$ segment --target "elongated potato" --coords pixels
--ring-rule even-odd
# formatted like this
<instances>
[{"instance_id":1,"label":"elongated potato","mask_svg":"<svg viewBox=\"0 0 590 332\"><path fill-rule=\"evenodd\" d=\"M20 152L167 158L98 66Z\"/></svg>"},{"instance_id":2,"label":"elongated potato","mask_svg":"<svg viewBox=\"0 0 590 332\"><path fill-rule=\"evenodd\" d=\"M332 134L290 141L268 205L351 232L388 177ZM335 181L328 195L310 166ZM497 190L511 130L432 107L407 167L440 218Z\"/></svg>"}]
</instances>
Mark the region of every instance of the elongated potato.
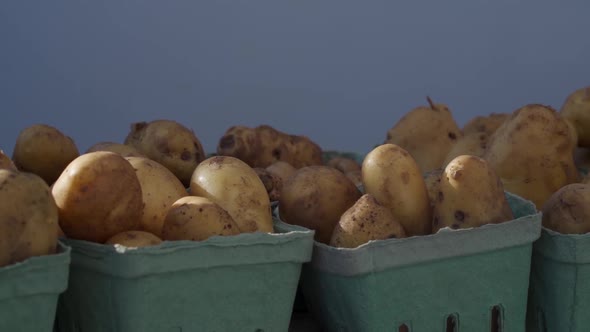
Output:
<instances>
[{"instance_id":1,"label":"elongated potato","mask_svg":"<svg viewBox=\"0 0 590 332\"><path fill-rule=\"evenodd\" d=\"M365 192L373 196L380 204L389 208L395 217L402 225L409 236L429 234L431 229L431 212L427 188L421 172L416 162L406 150L394 144L387 143L374 148L365 158L362 165L362 176Z\"/></svg>"},{"instance_id":2,"label":"elongated potato","mask_svg":"<svg viewBox=\"0 0 590 332\"><path fill-rule=\"evenodd\" d=\"M192 176L190 185L191 195L205 197L216 203L229 213L242 232L273 232L273 227L270 200L264 185L254 170L244 162L236 158L227 156L215 156L203 161L195 170Z\"/></svg>"},{"instance_id":3,"label":"elongated potato","mask_svg":"<svg viewBox=\"0 0 590 332\"><path fill-rule=\"evenodd\" d=\"M106 241L105 244L117 244L122 245L126 247L141 247L154 246L162 243L162 240L157 236L151 233L143 231L127 231L115 235Z\"/></svg>"}]
</instances>

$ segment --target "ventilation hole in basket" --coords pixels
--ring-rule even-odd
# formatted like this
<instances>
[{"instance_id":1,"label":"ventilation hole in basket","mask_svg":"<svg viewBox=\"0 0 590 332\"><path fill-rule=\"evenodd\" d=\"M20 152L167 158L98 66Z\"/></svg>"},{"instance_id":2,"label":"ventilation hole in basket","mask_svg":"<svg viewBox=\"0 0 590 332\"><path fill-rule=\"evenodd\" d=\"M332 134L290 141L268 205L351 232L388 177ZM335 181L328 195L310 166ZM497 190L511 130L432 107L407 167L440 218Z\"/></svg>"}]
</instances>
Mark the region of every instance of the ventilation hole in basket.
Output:
<instances>
[{"instance_id":1,"label":"ventilation hole in basket","mask_svg":"<svg viewBox=\"0 0 590 332\"><path fill-rule=\"evenodd\" d=\"M410 332L410 330L408 326L409 325L403 324L399 326L398 332Z\"/></svg>"},{"instance_id":2,"label":"ventilation hole in basket","mask_svg":"<svg viewBox=\"0 0 590 332\"><path fill-rule=\"evenodd\" d=\"M457 314L452 314L448 316L446 320L446 332L458 332L458 319Z\"/></svg>"},{"instance_id":3,"label":"ventilation hole in basket","mask_svg":"<svg viewBox=\"0 0 590 332\"><path fill-rule=\"evenodd\" d=\"M503 322L502 307L498 305L497 305L492 308L491 315L491 332L502 332L503 330Z\"/></svg>"}]
</instances>

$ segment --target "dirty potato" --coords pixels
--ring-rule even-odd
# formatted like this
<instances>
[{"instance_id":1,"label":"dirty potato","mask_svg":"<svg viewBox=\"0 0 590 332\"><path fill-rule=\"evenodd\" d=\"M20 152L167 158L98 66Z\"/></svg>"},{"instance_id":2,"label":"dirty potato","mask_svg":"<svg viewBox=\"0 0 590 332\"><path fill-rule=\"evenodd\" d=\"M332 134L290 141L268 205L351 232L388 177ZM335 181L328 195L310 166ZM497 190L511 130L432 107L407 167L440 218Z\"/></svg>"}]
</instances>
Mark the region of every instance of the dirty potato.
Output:
<instances>
[{"instance_id":1,"label":"dirty potato","mask_svg":"<svg viewBox=\"0 0 590 332\"><path fill-rule=\"evenodd\" d=\"M563 234L585 234L590 232L590 185L586 184L577 183L564 186L552 195L543 206L542 211L542 220L543 226L547 228Z\"/></svg>"},{"instance_id":2,"label":"dirty potato","mask_svg":"<svg viewBox=\"0 0 590 332\"><path fill-rule=\"evenodd\" d=\"M441 179L444 169L439 169L428 172L423 175L427 190L429 199L430 205L433 210L434 204L438 198L439 191Z\"/></svg>"},{"instance_id":3,"label":"dirty potato","mask_svg":"<svg viewBox=\"0 0 590 332\"><path fill-rule=\"evenodd\" d=\"M115 245L116 244L121 245L127 247L134 247L132 248L153 246L159 245L162 241L159 237L151 233L143 231L126 231L115 235L106 241L105 244Z\"/></svg>"},{"instance_id":4,"label":"dirty potato","mask_svg":"<svg viewBox=\"0 0 590 332\"><path fill-rule=\"evenodd\" d=\"M268 194L271 202L275 202L279 200L280 195L280 191L282 187L282 181L280 177L274 175L263 168L253 168L263 183Z\"/></svg>"}]
</instances>

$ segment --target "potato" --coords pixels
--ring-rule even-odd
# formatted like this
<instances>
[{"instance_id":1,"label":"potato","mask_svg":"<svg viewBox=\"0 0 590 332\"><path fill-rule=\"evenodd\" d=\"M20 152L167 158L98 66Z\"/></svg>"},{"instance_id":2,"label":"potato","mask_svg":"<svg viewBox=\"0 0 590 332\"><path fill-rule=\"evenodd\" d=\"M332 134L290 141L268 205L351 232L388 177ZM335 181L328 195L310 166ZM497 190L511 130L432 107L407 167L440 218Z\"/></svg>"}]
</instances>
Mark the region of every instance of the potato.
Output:
<instances>
[{"instance_id":1,"label":"potato","mask_svg":"<svg viewBox=\"0 0 590 332\"><path fill-rule=\"evenodd\" d=\"M392 238L402 238L407 236L402 226L389 209L379 204L375 198L369 194L364 194L356 203L343 214L335 228L330 241L330 245L335 247L350 248L355 248L372 240L380 240Z\"/></svg>"},{"instance_id":2,"label":"potato","mask_svg":"<svg viewBox=\"0 0 590 332\"><path fill-rule=\"evenodd\" d=\"M514 219L512 211L505 196L503 185L500 179L485 160L475 156L463 155L457 157L448 164L441 176L437 198L434 203L433 222L433 234L445 226L453 229L478 227L487 224L499 223Z\"/></svg>"},{"instance_id":3,"label":"potato","mask_svg":"<svg viewBox=\"0 0 590 332\"><path fill-rule=\"evenodd\" d=\"M577 133L577 146L590 147L590 86L579 89L571 93L566 99L560 110L560 113L564 119L568 120L574 126Z\"/></svg>"},{"instance_id":4,"label":"potato","mask_svg":"<svg viewBox=\"0 0 590 332\"><path fill-rule=\"evenodd\" d=\"M483 134L487 136L492 134L509 118L511 114L507 113L492 113L486 116L477 116L469 120L464 126L462 131L464 135L479 134Z\"/></svg>"},{"instance_id":5,"label":"potato","mask_svg":"<svg viewBox=\"0 0 590 332\"><path fill-rule=\"evenodd\" d=\"M416 162L406 150L394 144L383 144L373 149L365 158L362 165L362 176L365 192L374 196L378 202L391 210L394 216L402 225L408 236L429 234L431 226L431 214L427 188L421 172Z\"/></svg>"},{"instance_id":6,"label":"potato","mask_svg":"<svg viewBox=\"0 0 590 332\"><path fill-rule=\"evenodd\" d=\"M245 163L237 158L226 156L215 156L203 161L194 171L190 185L191 195L206 197L227 211L242 232L273 232L273 224L269 197L262 182L254 170Z\"/></svg>"},{"instance_id":7,"label":"potato","mask_svg":"<svg viewBox=\"0 0 590 332\"><path fill-rule=\"evenodd\" d=\"M279 206L279 214L281 219L287 223L301 226L315 231L315 240L327 244L329 243L335 226L344 212L350 208L361 197L361 193L352 182L341 172L331 167L325 166L309 166L300 169L284 184L280 195Z\"/></svg>"},{"instance_id":8,"label":"potato","mask_svg":"<svg viewBox=\"0 0 590 332\"><path fill-rule=\"evenodd\" d=\"M17 171L18 170L17 168L9 157L5 154L3 150L0 150L0 169L5 169Z\"/></svg>"},{"instance_id":9,"label":"potato","mask_svg":"<svg viewBox=\"0 0 590 332\"><path fill-rule=\"evenodd\" d=\"M355 171L351 171L344 173L347 178L352 181L355 185L355 186L359 187L363 185L362 180L362 172L361 170L357 170Z\"/></svg>"},{"instance_id":10,"label":"potato","mask_svg":"<svg viewBox=\"0 0 590 332\"><path fill-rule=\"evenodd\" d=\"M454 144L462 135L461 131L453 118L451 112L447 106L443 104L435 104L428 98L430 106L428 107L423 106L415 108L406 114L388 131L385 143L391 143L400 147L409 152L420 168L421 172L427 172L441 167L446 157Z\"/></svg>"},{"instance_id":11,"label":"potato","mask_svg":"<svg viewBox=\"0 0 590 332\"><path fill-rule=\"evenodd\" d=\"M430 206L433 210L434 204L438 198L441 179L444 169L439 169L428 172L423 175L426 186L430 204Z\"/></svg>"},{"instance_id":12,"label":"potato","mask_svg":"<svg viewBox=\"0 0 590 332\"><path fill-rule=\"evenodd\" d=\"M586 184L575 183L564 186L557 191L547 200L542 209L542 220L543 226L547 228L563 234L585 234L590 232L590 185Z\"/></svg>"},{"instance_id":13,"label":"potato","mask_svg":"<svg viewBox=\"0 0 590 332\"><path fill-rule=\"evenodd\" d=\"M166 120L156 120L149 122L139 122L131 125L131 130L125 140L125 144L135 147L139 152L151 159L167 167L185 186L189 185L192 174L195 169L200 162L205 159L205 154L201 143L192 130L174 121Z\"/></svg>"},{"instance_id":14,"label":"potato","mask_svg":"<svg viewBox=\"0 0 590 332\"><path fill-rule=\"evenodd\" d=\"M4 169L0 169L0 267L19 262L31 257L55 253L58 241L58 214L57 207L50 193L50 189L44 180L35 174Z\"/></svg>"},{"instance_id":15,"label":"potato","mask_svg":"<svg viewBox=\"0 0 590 332\"><path fill-rule=\"evenodd\" d=\"M345 173L353 171L360 171L361 169L361 165L356 161L352 159L343 157L334 157L327 162L327 166L333 167L337 169L343 173Z\"/></svg>"},{"instance_id":16,"label":"potato","mask_svg":"<svg viewBox=\"0 0 590 332\"><path fill-rule=\"evenodd\" d=\"M158 245L163 242L159 237L151 233L143 231L124 231L126 232L119 233L115 235L106 241L105 244L115 245L116 244L121 245L127 247L145 247Z\"/></svg>"},{"instance_id":17,"label":"potato","mask_svg":"<svg viewBox=\"0 0 590 332\"><path fill-rule=\"evenodd\" d=\"M242 126L234 126L229 128L222 137L219 142L217 148L217 154L221 156L231 156L239 159L243 161L253 168L265 168L277 161L284 161L297 168L313 165L322 165L321 148L307 137L287 134L277 130L267 125L262 125L255 128L251 128Z\"/></svg>"},{"instance_id":18,"label":"potato","mask_svg":"<svg viewBox=\"0 0 590 332\"><path fill-rule=\"evenodd\" d=\"M203 197L191 196L186 196L175 202L169 210L166 216L162 231L163 238L170 241L181 240L202 241L214 236L227 236L240 234L239 228L228 212L209 199Z\"/></svg>"},{"instance_id":19,"label":"potato","mask_svg":"<svg viewBox=\"0 0 590 332\"><path fill-rule=\"evenodd\" d=\"M112 152L98 151L81 155L69 164L54 184L52 188L52 193L58 206L60 226L68 238L104 243L108 239L121 232L137 229L141 218L143 204L141 186L134 169L128 161L120 155Z\"/></svg>"},{"instance_id":20,"label":"potato","mask_svg":"<svg viewBox=\"0 0 590 332\"><path fill-rule=\"evenodd\" d=\"M135 171L141 187L143 204L143 209L140 221L137 229L149 232L160 237L163 223L169 208L174 202L188 194L185 188L178 178L168 169L155 161L146 158L138 157L126 157L125 159L131 164Z\"/></svg>"},{"instance_id":21,"label":"potato","mask_svg":"<svg viewBox=\"0 0 590 332\"><path fill-rule=\"evenodd\" d=\"M576 147L574 151L574 162L577 168L581 168L586 170L590 170L590 149L588 148Z\"/></svg>"},{"instance_id":22,"label":"potato","mask_svg":"<svg viewBox=\"0 0 590 332\"><path fill-rule=\"evenodd\" d=\"M141 153L134 147L130 145L117 143L113 142L100 142L93 145L87 149L86 153L100 151L108 151L120 154L124 157L143 157L148 158Z\"/></svg>"},{"instance_id":23,"label":"potato","mask_svg":"<svg viewBox=\"0 0 590 332\"><path fill-rule=\"evenodd\" d=\"M281 180L282 183L286 182L296 171L296 169L288 163L283 161L277 161L266 167L266 170L270 173L275 176L278 176Z\"/></svg>"},{"instance_id":24,"label":"potato","mask_svg":"<svg viewBox=\"0 0 590 332\"><path fill-rule=\"evenodd\" d=\"M481 157L484 155L487 144L489 138L486 134L480 133L471 134L465 135L459 139L449 152L445 159L443 163L443 167L446 167L452 160L461 155L471 155Z\"/></svg>"},{"instance_id":25,"label":"potato","mask_svg":"<svg viewBox=\"0 0 590 332\"><path fill-rule=\"evenodd\" d=\"M280 196L280 191L282 187L282 181L280 177L274 175L263 168L254 168L256 173L261 180L269 196L270 201L273 202L278 201Z\"/></svg>"},{"instance_id":26,"label":"potato","mask_svg":"<svg viewBox=\"0 0 590 332\"><path fill-rule=\"evenodd\" d=\"M43 124L36 124L23 129L18 136L13 151L12 159L17 168L22 171L34 173L38 175L45 180L48 185L53 184L68 164L77 157L79 156L79 152L73 140L54 127Z\"/></svg>"},{"instance_id":27,"label":"potato","mask_svg":"<svg viewBox=\"0 0 590 332\"><path fill-rule=\"evenodd\" d=\"M549 197L560 188L570 183L579 182L580 177L573 160L573 153L575 145L569 125L555 110L547 106L535 104L529 104L515 111L509 119L490 137L484 157L501 179L506 190L531 201L540 209Z\"/></svg>"}]
</instances>

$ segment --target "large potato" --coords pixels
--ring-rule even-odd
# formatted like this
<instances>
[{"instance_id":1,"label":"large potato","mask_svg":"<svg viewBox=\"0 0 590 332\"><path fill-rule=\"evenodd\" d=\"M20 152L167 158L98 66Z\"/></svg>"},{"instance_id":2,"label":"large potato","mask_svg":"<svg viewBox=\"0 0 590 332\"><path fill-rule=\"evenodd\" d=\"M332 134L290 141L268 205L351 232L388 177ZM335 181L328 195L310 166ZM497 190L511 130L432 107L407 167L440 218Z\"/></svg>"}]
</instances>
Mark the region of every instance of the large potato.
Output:
<instances>
[{"instance_id":1,"label":"large potato","mask_svg":"<svg viewBox=\"0 0 590 332\"><path fill-rule=\"evenodd\" d=\"M506 199L502 182L485 160L475 156L463 155L457 157L448 164L441 176L437 197L434 204L433 221L433 234L443 227L449 227L453 229L478 227L486 224L499 223L513 219L512 211Z\"/></svg>"},{"instance_id":2,"label":"large potato","mask_svg":"<svg viewBox=\"0 0 590 332\"><path fill-rule=\"evenodd\" d=\"M560 188L570 183L579 182L580 176L574 163L573 156L575 145L575 139L568 123L553 109L547 106L535 104L530 104L516 110L513 114L490 138L484 157L501 179L506 190L532 201L539 210L548 198Z\"/></svg>"},{"instance_id":3,"label":"large potato","mask_svg":"<svg viewBox=\"0 0 590 332\"><path fill-rule=\"evenodd\" d=\"M140 183L131 164L120 155L112 152L100 151L84 154L72 161L53 185L52 192L59 210L59 220L61 228L68 238L84 240L103 243L114 235L125 231L134 230L138 227L141 218L143 201Z\"/></svg>"},{"instance_id":4,"label":"large potato","mask_svg":"<svg viewBox=\"0 0 590 332\"><path fill-rule=\"evenodd\" d=\"M566 99L560 110L561 115L567 120L571 122L577 133L577 145L585 147L590 147L590 86L572 92Z\"/></svg>"},{"instance_id":5,"label":"large potato","mask_svg":"<svg viewBox=\"0 0 590 332\"><path fill-rule=\"evenodd\" d=\"M58 238L58 210L49 188L42 178L31 173L0 169L0 267L24 260L30 257L51 254L56 250Z\"/></svg>"},{"instance_id":6,"label":"large potato","mask_svg":"<svg viewBox=\"0 0 590 332\"><path fill-rule=\"evenodd\" d=\"M389 209L378 203L376 199L369 194L364 194L356 203L343 214L333 232L330 243L331 246L347 248L354 248L373 240L380 240L392 238L401 238L406 237L406 233L402 226Z\"/></svg>"},{"instance_id":7,"label":"large potato","mask_svg":"<svg viewBox=\"0 0 590 332\"><path fill-rule=\"evenodd\" d=\"M34 173L38 175L45 180L48 185L52 185L70 162L79 156L79 152L73 140L54 127L42 124L36 124L22 130L18 136L13 151L13 161L19 170Z\"/></svg>"},{"instance_id":8,"label":"large potato","mask_svg":"<svg viewBox=\"0 0 590 332\"><path fill-rule=\"evenodd\" d=\"M138 229L149 232L160 237L163 223L169 208L176 201L182 197L188 195L185 188L178 178L168 169L155 161L146 158L138 157L127 157L126 159L134 168L141 187L143 202L143 210Z\"/></svg>"},{"instance_id":9,"label":"large potato","mask_svg":"<svg viewBox=\"0 0 590 332\"><path fill-rule=\"evenodd\" d=\"M409 152L420 168L422 172L427 172L441 167L445 158L455 143L462 135L461 131L454 119L448 107L443 104L434 104L429 98L428 100L430 105L418 107L405 114L387 133L387 137L384 143L391 143L400 147Z\"/></svg>"},{"instance_id":10,"label":"large potato","mask_svg":"<svg viewBox=\"0 0 590 332\"><path fill-rule=\"evenodd\" d=\"M126 232L119 233L108 239L104 244L109 244L113 245L118 244L127 247L143 247L159 245L162 241L159 237L151 233L143 231L124 231Z\"/></svg>"},{"instance_id":11,"label":"large potato","mask_svg":"<svg viewBox=\"0 0 590 332\"><path fill-rule=\"evenodd\" d=\"M177 122L168 120L157 120L149 122L141 122L132 124L130 132L126 138L124 143L134 147L141 153L149 158L154 160L168 168L174 174L178 177L185 186L189 185L192 173L200 162L205 159L204 151L200 141L195 135L193 131Z\"/></svg>"},{"instance_id":12,"label":"large potato","mask_svg":"<svg viewBox=\"0 0 590 332\"><path fill-rule=\"evenodd\" d=\"M543 226L563 234L584 234L590 232L590 185L586 184L576 183L567 185L561 188L552 195L543 206L542 211L543 216L542 218Z\"/></svg>"},{"instance_id":13,"label":"large potato","mask_svg":"<svg viewBox=\"0 0 590 332\"><path fill-rule=\"evenodd\" d=\"M17 170L17 168L9 157L1 150L0 151L0 169Z\"/></svg>"},{"instance_id":14,"label":"large potato","mask_svg":"<svg viewBox=\"0 0 590 332\"><path fill-rule=\"evenodd\" d=\"M108 151L120 154L124 157L147 157L141 153L134 147L130 145L117 143L113 142L100 142L93 145L87 149L86 153L100 151Z\"/></svg>"},{"instance_id":15,"label":"large potato","mask_svg":"<svg viewBox=\"0 0 590 332\"><path fill-rule=\"evenodd\" d=\"M206 197L227 211L242 232L273 232L272 216L269 197L262 182L254 170L244 162L236 158L227 156L215 156L203 161L194 171L190 185L191 195Z\"/></svg>"},{"instance_id":16,"label":"large potato","mask_svg":"<svg viewBox=\"0 0 590 332\"><path fill-rule=\"evenodd\" d=\"M431 227L431 212L428 194L425 182L421 172L416 162L406 150L394 144L383 144L373 149L365 158L362 165L362 181L364 185L365 192L372 195L378 202L391 210L394 216L402 225L408 236L429 234Z\"/></svg>"},{"instance_id":17,"label":"large potato","mask_svg":"<svg viewBox=\"0 0 590 332\"><path fill-rule=\"evenodd\" d=\"M309 166L300 169L284 184L280 195L279 206L280 218L287 223L302 226L315 231L315 240L326 244L330 241L334 228L344 212L350 208L362 195L354 184L341 172L331 167L325 166Z\"/></svg>"},{"instance_id":18,"label":"large potato","mask_svg":"<svg viewBox=\"0 0 590 332\"><path fill-rule=\"evenodd\" d=\"M186 196L173 203L166 216L162 231L163 239L171 241L180 240L200 241L205 240L213 236L223 236L236 235L240 233L239 227L234 221L228 212L209 199L203 197L191 196Z\"/></svg>"}]
</instances>

